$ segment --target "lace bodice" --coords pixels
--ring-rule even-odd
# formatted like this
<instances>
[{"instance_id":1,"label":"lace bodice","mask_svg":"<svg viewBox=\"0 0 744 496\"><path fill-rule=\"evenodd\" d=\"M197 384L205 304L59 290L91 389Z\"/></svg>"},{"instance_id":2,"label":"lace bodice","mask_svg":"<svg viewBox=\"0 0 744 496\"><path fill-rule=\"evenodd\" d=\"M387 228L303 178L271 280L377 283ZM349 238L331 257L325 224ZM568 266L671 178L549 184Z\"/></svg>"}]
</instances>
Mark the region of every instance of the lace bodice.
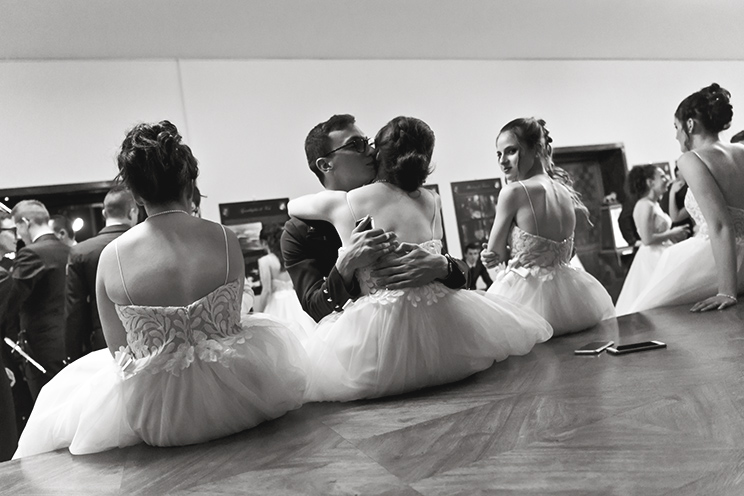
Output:
<instances>
[{"instance_id":1,"label":"lace bodice","mask_svg":"<svg viewBox=\"0 0 744 496\"><path fill-rule=\"evenodd\" d=\"M528 267L549 268L570 262L573 249L573 235L560 242L529 233L514 225L511 232L511 257L509 263L510 268Z\"/></svg>"},{"instance_id":2,"label":"lace bodice","mask_svg":"<svg viewBox=\"0 0 744 496\"><path fill-rule=\"evenodd\" d=\"M669 230L672 225L672 221L670 216L664 212L658 202L653 202L653 232L656 234L663 233Z\"/></svg>"},{"instance_id":3,"label":"lace bodice","mask_svg":"<svg viewBox=\"0 0 744 496\"><path fill-rule=\"evenodd\" d=\"M694 196L690 190L687 191L684 203L686 209L698 227L695 236L708 237L709 233L707 223ZM732 218L736 240L744 240L744 209L740 209L732 207L727 207Z\"/></svg>"},{"instance_id":4,"label":"lace bodice","mask_svg":"<svg viewBox=\"0 0 744 496\"><path fill-rule=\"evenodd\" d=\"M131 305L117 305L116 310L125 330L128 346L117 352L116 357L122 368L126 378L144 370L155 373L164 370L178 376L181 370L189 366L196 356L205 361L217 361L234 352L231 345L236 342L244 342L247 337L240 323L240 315L242 296L240 292L240 281L236 280L219 287L205 296L186 306L172 306L166 307Z\"/></svg>"}]
</instances>

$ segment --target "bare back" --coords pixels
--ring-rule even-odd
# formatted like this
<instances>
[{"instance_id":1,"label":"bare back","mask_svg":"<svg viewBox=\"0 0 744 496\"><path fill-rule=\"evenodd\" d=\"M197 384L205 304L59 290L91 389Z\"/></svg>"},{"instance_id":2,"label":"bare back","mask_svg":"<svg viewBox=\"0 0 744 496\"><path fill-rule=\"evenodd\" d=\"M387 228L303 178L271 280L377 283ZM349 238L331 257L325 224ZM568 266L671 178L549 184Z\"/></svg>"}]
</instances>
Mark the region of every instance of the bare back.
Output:
<instances>
[{"instance_id":1,"label":"bare back","mask_svg":"<svg viewBox=\"0 0 744 496\"><path fill-rule=\"evenodd\" d=\"M349 219L358 220L367 215L373 216L375 228L380 228L386 231L395 231L398 241L418 244L435 239L441 239L443 231L441 218L439 214L440 204L438 196L429 190L422 188L410 193L388 183L375 183L350 191L347 197L349 205ZM347 236L344 241L348 240Z\"/></svg>"},{"instance_id":2,"label":"bare back","mask_svg":"<svg viewBox=\"0 0 744 496\"><path fill-rule=\"evenodd\" d=\"M576 217L574 204L568 191L565 187L545 174L541 174L520 182L513 187L523 192L515 218L516 225L521 229L526 232L559 242L565 240L573 234L576 223Z\"/></svg>"},{"instance_id":3,"label":"bare back","mask_svg":"<svg viewBox=\"0 0 744 496\"><path fill-rule=\"evenodd\" d=\"M229 281L240 279L244 272L242 256L237 239L232 232L224 231L221 225L183 214L174 213L160 218L153 218L133 228L106 249L111 251L102 260L100 270L108 296L113 303L121 305L133 304L151 306L181 306L190 304Z\"/></svg>"},{"instance_id":4,"label":"bare back","mask_svg":"<svg viewBox=\"0 0 744 496\"><path fill-rule=\"evenodd\" d=\"M697 156L710 172L722 194L724 200L728 206L744 210L744 144L736 144L718 143L715 145L699 149L692 153Z\"/></svg>"}]
</instances>

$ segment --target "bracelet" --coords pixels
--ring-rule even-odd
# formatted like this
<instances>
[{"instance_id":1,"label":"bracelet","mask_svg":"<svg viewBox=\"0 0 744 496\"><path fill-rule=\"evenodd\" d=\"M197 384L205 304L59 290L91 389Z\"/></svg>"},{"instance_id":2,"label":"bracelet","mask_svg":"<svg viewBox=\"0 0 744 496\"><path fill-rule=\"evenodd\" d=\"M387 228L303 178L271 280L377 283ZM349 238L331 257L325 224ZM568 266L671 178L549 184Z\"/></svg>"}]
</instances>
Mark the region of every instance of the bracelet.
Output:
<instances>
[{"instance_id":1,"label":"bracelet","mask_svg":"<svg viewBox=\"0 0 744 496\"><path fill-rule=\"evenodd\" d=\"M717 293L716 296L724 297L729 299L733 301L734 303L738 303L738 299L734 296L728 294L722 293Z\"/></svg>"}]
</instances>

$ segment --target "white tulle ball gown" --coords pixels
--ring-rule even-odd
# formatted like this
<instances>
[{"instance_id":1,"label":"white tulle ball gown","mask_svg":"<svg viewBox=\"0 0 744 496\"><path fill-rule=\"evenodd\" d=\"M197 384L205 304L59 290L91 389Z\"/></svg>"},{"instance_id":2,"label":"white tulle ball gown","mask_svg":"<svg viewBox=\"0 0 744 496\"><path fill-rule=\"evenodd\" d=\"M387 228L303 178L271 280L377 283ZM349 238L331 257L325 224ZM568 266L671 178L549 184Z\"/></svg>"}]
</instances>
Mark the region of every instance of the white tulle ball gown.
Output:
<instances>
[{"instance_id":1,"label":"white tulle ball gown","mask_svg":"<svg viewBox=\"0 0 744 496\"><path fill-rule=\"evenodd\" d=\"M589 273L572 265L570 261L573 250L573 235L563 241L557 241L524 231L515 225L512 228L510 237L511 259L498 269L488 293L509 298L533 310L547 320L553 328L555 335L570 333L585 330L597 324L601 321L615 317L615 310L611 297L603 286Z\"/></svg>"},{"instance_id":2,"label":"white tulle ball gown","mask_svg":"<svg viewBox=\"0 0 744 496\"><path fill-rule=\"evenodd\" d=\"M645 290L649 283L652 275L665 251L674 243L668 240L662 243L651 245L641 245L636 252L616 304L617 315L624 315L635 312L636 304L639 295ZM653 231L658 234L668 231L672 225L672 220L661 208L656 201L653 207Z\"/></svg>"},{"instance_id":3,"label":"white tulle ball gown","mask_svg":"<svg viewBox=\"0 0 744 496\"><path fill-rule=\"evenodd\" d=\"M437 282L420 287L392 291L376 287L368 269L358 273L363 296L348 304L343 311L325 317L305 343L311 363L306 399L310 401L345 401L391 395L460 380L512 355L525 355L538 343L550 338L552 330L546 321L530 310L503 298L466 290L452 290ZM441 253L441 240L432 240L419 245L432 253Z\"/></svg>"},{"instance_id":4,"label":"white tulle ball gown","mask_svg":"<svg viewBox=\"0 0 744 496\"><path fill-rule=\"evenodd\" d=\"M93 453L143 442L156 446L186 445L210 440L238 432L279 416L301 405L306 383L306 355L298 339L284 325L260 314L240 318L241 295L239 280L224 285L185 307L117 306L117 313L126 331L128 346L117 352L114 359L106 348L86 355L68 366L43 388L19 442L16 458L68 447L72 454Z\"/></svg>"},{"instance_id":5,"label":"white tulle ball gown","mask_svg":"<svg viewBox=\"0 0 744 496\"><path fill-rule=\"evenodd\" d=\"M660 258L646 285L630 306L629 311L636 312L666 306L685 304L692 304L714 295L718 292L716 265L709 236L707 223L692 192L688 190L685 199L685 207L698 227L695 235L666 249ZM736 254L738 293L744 292L744 209L727 207L733 221Z\"/></svg>"}]
</instances>

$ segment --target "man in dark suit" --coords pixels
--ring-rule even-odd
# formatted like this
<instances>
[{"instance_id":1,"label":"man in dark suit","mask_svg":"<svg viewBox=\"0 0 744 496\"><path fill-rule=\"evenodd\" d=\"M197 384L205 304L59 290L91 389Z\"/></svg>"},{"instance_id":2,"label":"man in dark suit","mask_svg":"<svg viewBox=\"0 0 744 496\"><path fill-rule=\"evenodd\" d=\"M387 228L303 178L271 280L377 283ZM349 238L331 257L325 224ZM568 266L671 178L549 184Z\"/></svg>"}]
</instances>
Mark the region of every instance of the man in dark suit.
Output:
<instances>
[{"instance_id":1,"label":"man in dark suit","mask_svg":"<svg viewBox=\"0 0 744 496\"><path fill-rule=\"evenodd\" d=\"M20 333L18 338L24 350L45 369L45 374L30 363L24 364L24 374L33 398L37 397L40 390L63 366L65 356L64 341L64 310L65 268L70 248L58 240L49 224L49 213L43 204L35 200L23 200L12 209L11 216L15 223L17 234L26 245L17 252L11 272L12 283L8 300L7 315L19 314L20 319Z\"/></svg>"},{"instance_id":2,"label":"man in dark suit","mask_svg":"<svg viewBox=\"0 0 744 496\"><path fill-rule=\"evenodd\" d=\"M17 428L15 406L11 386L10 378L16 379L11 369L6 367L3 357L4 353L0 353L0 462L10 460L17 446ZM0 211L0 259L5 259L5 254L15 252L15 229L7 213ZM0 321L5 314L7 301L12 281L9 272L5 266L0 263ZM0 347L6 348L5 344L0 341ZM3 337L0 331L0 338Z\"/></svg>"},{"instance_id":3,"label":"man in dark suit","mask_svg":"<svg viewBox=\"0 0 744 496\"><path fill-rule=\"evenodd\" d=\"M334 227L329 223L321 221L306 221L292 217L286 224L281 240L281 248L287 270L291 277L303 309L317 321L334 311L340 311L346 302L360 296L360 288L355 276L356 269L372 264L380 257L395 250L395 235L380 229L370 229L369 223L362 223L353 230L349 244L339 257L340 239ZM315 126L306 137L305 150L309 166L326 190L348 191L372 182L377 174L373 150L351 115L334 115L328 120ZM467 283L467 272L463 263L447 255L433 255L416 246L410 251L395 257L390 257L378 264L374 273L378 283L391 289L425 285L437 279L452 288L461 288Z\"/></svg>"},{"instance_id":4,"label":"man in dark suit","mask_svg":"<svg viewBox=\"0 0 744 496\"><path fill-rule=\"evenodd\" d=\"M137 223L138 208L130 191L122 186L115 186L105 195L103 214L106 226L95 236L79 243L71 248L67 268L65 345L68 364L92 351L102 349L106 347L97 307L95 286L98 262L103 248Z\"/></svg>"},{"instance_id":5,"label":"man in dark suit","mask_svg":"<svg viewBox=\"0 0 744 496\"><path fill-rule=\"evenodd\" d=\"M468 282L468 289L474 290L478 279L481 277L485 285L485 289L487 289L491 286L493 282L486 268L480 259L481 244L474 242L467 245L465 251L465 258L464 262L467 264L469 273Z\"/></svg>"}]
</instances>

